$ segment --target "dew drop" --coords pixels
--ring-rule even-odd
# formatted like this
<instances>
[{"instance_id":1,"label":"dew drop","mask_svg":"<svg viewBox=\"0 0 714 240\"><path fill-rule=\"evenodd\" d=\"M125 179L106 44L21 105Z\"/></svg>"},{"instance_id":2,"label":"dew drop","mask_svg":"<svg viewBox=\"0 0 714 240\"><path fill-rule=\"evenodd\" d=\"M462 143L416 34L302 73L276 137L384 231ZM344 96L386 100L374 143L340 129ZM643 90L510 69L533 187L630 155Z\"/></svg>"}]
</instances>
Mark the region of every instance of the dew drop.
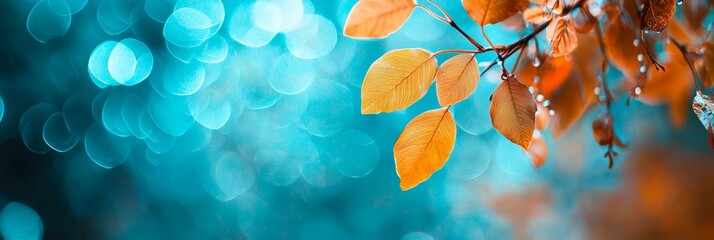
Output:
<instances>
[{"instance_id":1,"label":"dew drop","mask_svg":"<svg viewBox=\"0 0 714 240\"><path fill-rule=\"evenodd\" d=\"M594 90L594 94L596 95L600 95L601 91L600 87L595 87Z\"/></svg>"},{"instance_id":2,"label":"dew drop","mask_svg":"<svg viewBox=\"0 0 714 240\"><path fill-rule=\"evenodd\" d=\"M636 87L634 91L636 95L640 95L642 90L640 87Z\"/></svg>"},{"instance_id":3,"label":"dew drop","mask_svg":"<svg viewBox=\"0 0 714 240\"><path fill-rule=\"evenodd\" d=\"M646 71L646 66L641 66L639 69L640 73L645 73Z\"/></svg>"},{"instance_id":4,"label":"dew drop","mask_svg":"<svg viewBox=\"0 0 714 240\"><path fill-rule=\"evenodd\" d=\"M683 0L677 0L677 5L682 5L683 4Z\"/></svg>"},{"instance_id":5,"label":"dew drop","mask_svg":"<svg viewBox=\"0 0 714 240\"><path fill-rule=\"evenodd\" d=\"M550 101L549 100L545 100L542 102L542 106L545 107L551 106L550 105Z\"/></svg>"},{"instance_id":6,"label":"dew drop","mask_svg":"<svg viewBox=\"0 0 714 240\"><path fill-rule=\"evenodd\" d=\"M550 116L554 116L555 115L555 111L552 109L550 109L548 113L549 113Z\"/></svg>"},{"instance_id":7,"label":"dew drop","mask_svg":"<svg viewBox=\"0 0 714 240\"><path fill-rule=\"evenodd\" d=\"M535 87L531 86L529 86L529 91L532 95L535 91Z\"/></svg>"},{"instance_id":8,"label":"dew drop","mask_svg":"<svg viewBox=\"0 0 714 240\"><path fill-rule=\"evenodd\" d=\"M637 57L638 61L642 62L644 59L644 58L643 54L638 54Z\"/></svg>"},{"instance_id":9,"label":"dew drop","mask_svg":"<svg viewBox=\"0 0 714 240\"><path fill-rule=\"evenodd\" d=\"M541 63L539 58L534 58L533 62L533 66L535 67L539 67Z\"/></svg>"},{"instance_id":10,"label":"dew drop","mask_svg":"<svg viewBox=\"0 0 714 240\"><path fill-rule=\"evenodd\" d=\"M538 94L536 97L536 99L538 102L542 102L544 100L544 96L542 94Z\"/></svg>"},{"instance_id":11,"label":"dew drop","mask_svg":"<svg viewBox=\"0 0 714 240\"><path fill-rule=\"evenodd\" d=\"M638 47L640 43L640 40L638 39L636 39L633 41L633 45L636 47Z\"/></svg>"}]
</instances>

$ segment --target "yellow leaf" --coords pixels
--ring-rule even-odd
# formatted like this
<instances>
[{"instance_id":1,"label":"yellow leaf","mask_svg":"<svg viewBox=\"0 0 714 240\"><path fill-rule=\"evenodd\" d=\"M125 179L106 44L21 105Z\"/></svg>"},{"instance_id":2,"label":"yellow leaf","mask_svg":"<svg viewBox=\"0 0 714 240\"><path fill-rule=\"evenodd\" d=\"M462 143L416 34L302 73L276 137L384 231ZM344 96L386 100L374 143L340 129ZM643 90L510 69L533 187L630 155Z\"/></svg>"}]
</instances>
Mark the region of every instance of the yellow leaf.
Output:
<instances>
[{"instance_id":1,"label":"yellow leaf","mask_svg":"<svg viewBox=\"0 0 714 240\"><path fill-rule=\"evenodd\" d=\"M425 95L436 74L437 66L437 60L433 58L431 53L423 49L402 49L389 52L373 63L366 74L362 87L362 114L373 114L383 112L390 112L403 109L411 105Z\"/></svg>"},{"instance_id":2,"label":"yellow leaf","mask_svg":"<svg viewBox=\"0 0 714 240\"><path fill-rule=\"evenodd\" d=\"M493 94L490 110L491 121L496 130L512 142L526 149L530 146L535 126L535 114L537 105L527 86L521 83L514 77L510 77L499 85Z\"/></svg>"},{"instance_id":3,"label":"yellow leaf","mask_svg":"<svg viewBox=\"0 0 714 240\"><path fill-rule=\"evenodd\" d=\"M642 22L642 28L646 30L650 30L660 32L667 28L673 17L676 9L676 0L646 0L644 4Z\"/></svg>"},{"instance_id":4,"label":"yellow leaf","mask_svg":"<svg viewBox=\"0 0 714 240\"><path fill-rule=\"evenodd\" d=\"M577 40L577 36L573 25L571 21L567 18L559 18L554 22L550 24L546 30L548 40L551 40L551 47L553 51L553 57L557 57L567 55L574 51L578 44Z\"/></svg>"},{"instance_id":5,"label":"yellow leaf","mask_svg":"<svg viewBox=\"0 0 714 240\"><path fill-rule=\"evenodd\" d=\"M398 30L407 20L417 5L413 0L360 0L352 9L348 16L344 29L344 35L349 37L362 38L382 38L387 36Z\"/></svg>"},{"instance_id":6,"label":"yellow leaf","mask_svg":"<svg viewBox=\"0 0 714 240\"><path fill-rule=\"evenodd\" d=\"M454 120L448 108L442 108L425 112L416 117L411 121L407 125L397 140L394 146L394 154L397 173L401 180L400 184L401 190L407 190L416 186L420 183L426 180L435 172L442 168L451 153L454 145L456 133L456 128Z\"/></svg>"},{"instance_id":7,"label":"yellow leaf","mask_svg":"<svg viewBox=\"0 0 714 240\"><path fill-rule=\"evenodd\" d=\"M528 22L536 24L540 24L552 18L553 16L552 14L547 11L543 8L538 6L534 6L536 7L531 7L524 10L523 15L524 20L528 21Z\"/></svg>"},{"instance_id":8,"label":"yellow leaf","mask_svg":"<svg viewBox=\"0 0 714 240\"><path fill-rule=\"evenodd\" d=\"M467 98L471 95L476 88L480 75L478 71L478 65L477 61L472 54L462 54L451 58L442 64L438 69L436 78L437 90L437 95L439 103L443 106L454 104Z\"/></svg>"},{"instance_id":9,"label":"yellow leaf","mask_svg":"<svg viewBox=\"0 0 714 240\"><path fill-rule=\"evenodd\" d=\"M471 18L480 25L483 26L494 23L500 22L511 16L516 14L525 8L529 6L529 0L462 0L462 4Z\"/></svg>"}]
</instances>

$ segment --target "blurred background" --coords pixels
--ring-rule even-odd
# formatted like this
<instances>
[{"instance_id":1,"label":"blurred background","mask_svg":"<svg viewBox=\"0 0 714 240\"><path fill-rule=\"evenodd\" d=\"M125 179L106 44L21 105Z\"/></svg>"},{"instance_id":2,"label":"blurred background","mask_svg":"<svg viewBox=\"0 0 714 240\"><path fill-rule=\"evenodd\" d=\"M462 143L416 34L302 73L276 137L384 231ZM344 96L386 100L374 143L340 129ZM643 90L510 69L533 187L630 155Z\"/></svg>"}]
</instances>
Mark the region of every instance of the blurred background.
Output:
<instances>
[{"instance_id":1,"label":"blurred background","mask_svg":"<svg viewBox=\"0 0 714 240\"><path fill-rule=\"evenodd\" d=\"M706 132L690 109L683 127L674 128L666 106L650 106L633 99L627 107L624 96L614 101L615 130L629 146L620 150L612 171L603 155L608 148L597 145L590 126L604 106L594 106L562 136L554 138L548 128L542 133L548 148L547 162L537 171L531 164L531 156L492 129L488 113L489 97L500 81L500 71L486 72L473 96L452 108L458 127L456 144L449 161L426 182L407 192L401 192L392 154L393 143L407 122L421 112L439 107L433 88L422 100L406 110L381 115L360 115L360 84L371 63L388 51L399 48L470 49L471 45L453 29L418 9L398 32L382 40L355 40L342 37L342 29L354 0L1 0L0 21L0 141L0 232L5 239L350 239L685 239L714 237L714 182L709 177L714 170L714 152L707 147ZM467 31L481 43L480 27L471 21L458 1L437 1ZM498 25L485 27L496 44L510 44L531 30ZM496 55L480 54L477 61L487 63ZM616 72L609 78L615 87L622 75Z\"/></svg>"}]
</instances>

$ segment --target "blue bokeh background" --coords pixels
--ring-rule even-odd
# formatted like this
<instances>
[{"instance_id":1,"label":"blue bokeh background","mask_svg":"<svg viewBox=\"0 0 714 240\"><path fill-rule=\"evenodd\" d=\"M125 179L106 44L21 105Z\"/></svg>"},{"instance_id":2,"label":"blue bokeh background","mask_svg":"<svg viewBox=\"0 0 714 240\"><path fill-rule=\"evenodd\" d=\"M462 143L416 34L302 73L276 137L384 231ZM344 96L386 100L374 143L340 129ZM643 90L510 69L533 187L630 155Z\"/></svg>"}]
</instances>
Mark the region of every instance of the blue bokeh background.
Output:
<instances>
[{"instance_id":1,"label":"blue bokeh background","mask_svg":"<svg viewBox=\"0 0 714 240\"><path fill-rule=\"evenodd\" d=\"M400 190L393 160L392 145L407 122L421 112L439 107L433 89L420 101L406 110L380 115L360 115L360 84L372 61L391 49L419 47L434 51L453 48L468 49L472 46L449 26L430 17L418 9L400 31L383 40L352 40L340 34L354 0L103 0L3 0L0 18L0 109L0 230L6 239L66 238L121 239L506 239L521 237L544 239L587 239L588 227L580 214L589 193L610 191L617 188L623 166L608 171L603 148L595 144L589 125L602 107L596 107L566 135L556 139L543 132L551 151L547 162L539 171L532 168L529 155L493 130L488 115L489 97L501 79L498 71L486 72L473 96L453 108L458 128L456 145L448 163L428 181L405 193ZM666 111L634 101L627 107L621 98L615 103L616 129L626 140L644 139L640 145L677 142L696 151L705 151L704 132L692 117L688 128L670 133ZM473 36L481 30L468 18L459 1L438 1ZM524 33L497 24L486 28L494 42L506 44L517 40ZM478 61L489 62L495 55L480 54ZM627 159L629 151L620 151L620 159Z\"/></svg>"}]
</instances>

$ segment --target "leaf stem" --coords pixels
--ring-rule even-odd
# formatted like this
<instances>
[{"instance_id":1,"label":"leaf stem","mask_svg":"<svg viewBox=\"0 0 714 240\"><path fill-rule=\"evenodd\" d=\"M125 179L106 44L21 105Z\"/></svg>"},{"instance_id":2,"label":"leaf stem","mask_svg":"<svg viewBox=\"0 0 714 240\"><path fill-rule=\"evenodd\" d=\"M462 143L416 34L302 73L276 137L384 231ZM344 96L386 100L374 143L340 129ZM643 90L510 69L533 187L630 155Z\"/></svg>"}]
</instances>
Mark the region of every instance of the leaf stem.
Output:
<instances>
[{"instance_id":1,"label":"leaf stem","mask_svg":"<svg viewBox=\"0 0 714 240\"><path fill-rule=\"evenodd\" d=\"M471 36L466 33L457 25L455 21L452 20L449 24L461 34L473 45L478 49L483 50L484 48L483 46L474 40Z\"/></svg>"},{"instance_id":2,"label":"leaf stem","mask_svg":"<svg viewBox=\"0 0 714 240\"><path fill-rule=\"evenodd\" d=\"M430 15L438 20L450 25L451 27L455 29L463 36L474 46L480 50L486 49L482 45L477 42L469 35L460 28L449 14L435 2L432 0L428 0L431 4L435 6L445 17L442 17L432 11L423 5L417 5L417 7L421 8L427 12Z\"/></svg>"},{"instance_id":3,"label":"leaf stem","mask_svg":"<svg viewBox=\"0 0 714 240\"><path fill-rule=\"evenodd\" d=\"M511 72L515 72L516 69L520 61L525 49L521 49L516 59L512 68Z\"/></svg>"},{"instance_id":4,"label":"leaf stem","mask_svg":"<svg viewBox=\"0 0 714 240\"><path fill-rule=\"evenodd\" d=\"M486 48L482 50L469 50L457 49L453 49L441 50L436 52L432 54L430 58L432 58L442 54L449 53L467 53L476 54L490 51L494 51L493 50L492 48Z\"/></svg>"},{"instance_id":5,"label":"leaf stem","mask_svg":"<svg viewBox=\"0 0 714 240\"><path fill-rule=\"evenodd\" d=\"M481 28L481 32L484 38L488 43L491 47L492 48L496 48L495 46L488 36L485 31L485 26L480 26ZM501 54L497 50L496 53L500 61L504 61L504 59Z\"/></svg>"},{"instance_id":6,"label":"leaf stem","mask_svg":"<svg viewBox=\"0 0 714 240\"><path fill-rule=\"evenodd\" d=\"M426 7L427 6L422 5L418 5L416 6L424 10L430 15L438 20L448 24L449 24L452 22L447 19L438 15Z\"/></svg>"},{"instance_id":7,"label":"leaf stem","mask_svg":"<svg viewBox=\"0 0 714 240\"><path fill-rule=\"evenodd\" d=\"M447 19L452 22L453 22L453 18L441 7L433 0L428 0L428 2L429 2L437 8L445 17Z\"/></svg>"},{"instance_id":8,"label":"leaf stem","mask_svg":"<svg viewBox=\"0 0 714 240\"><path fill-rule=\"evenodd\" d=\"M533 38L544 30L545 30L552 20L549 20L544 23L540 25L530 33L513 43L507 46L504 52L507 54L503 55L499 55L499 57L491 61L489 65L482 71L480 75L482 75L489 70L500 61L504 61L517 51L521 49ZM574 4L564 8L560 15L560 16L564 16L568 14L574 10L581 7L585 0L580 0Z\"/></svg>"}]
</instances>

